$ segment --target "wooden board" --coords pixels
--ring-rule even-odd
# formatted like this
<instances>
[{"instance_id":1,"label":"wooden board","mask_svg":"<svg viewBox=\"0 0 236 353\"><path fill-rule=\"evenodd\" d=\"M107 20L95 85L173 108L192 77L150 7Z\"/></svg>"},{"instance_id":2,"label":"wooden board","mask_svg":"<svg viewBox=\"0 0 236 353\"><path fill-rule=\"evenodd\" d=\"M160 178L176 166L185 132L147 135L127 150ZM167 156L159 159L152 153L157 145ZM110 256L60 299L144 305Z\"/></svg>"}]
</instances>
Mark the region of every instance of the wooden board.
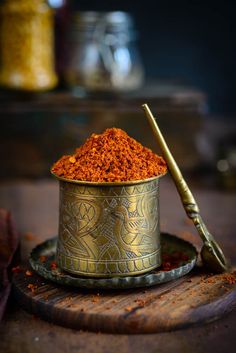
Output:
<instances>
[{"instance_id":1,"label":"wooden board","mask_svg":"<svg viewBox=\"0 0 236 353\"><path fill-rule=\"evenodd\" d=\"M83 290L64 287L50 283L33 272L31 277L25 274L27 268L23 268L21 272L14 275L14 292L18 301L27 311L48 321L67 327L98 332L131 333L152 333L172 330L189 326L194 324L205 323L215 320L231 310L236 303L236 285L228 283L224 275L207 275L196 269L190 274L176 281L146 289L102 291Z\"/></svg>"}]
</instances>

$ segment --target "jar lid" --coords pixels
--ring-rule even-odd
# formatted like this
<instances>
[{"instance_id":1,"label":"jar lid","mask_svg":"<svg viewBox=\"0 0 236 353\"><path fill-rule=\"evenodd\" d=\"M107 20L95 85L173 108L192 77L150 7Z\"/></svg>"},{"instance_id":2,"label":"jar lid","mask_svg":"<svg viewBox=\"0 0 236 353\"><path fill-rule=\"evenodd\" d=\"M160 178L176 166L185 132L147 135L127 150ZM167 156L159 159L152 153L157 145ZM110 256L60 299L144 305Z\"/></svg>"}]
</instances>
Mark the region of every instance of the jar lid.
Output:
<instances>
[{"instance_id":1,"label":"jar lid","mask_svg":"<svg viewBox=\"0 0 236 353\"><path fill-rule=\"evenodd\" d=\"M106 12L85 11L83 12L76 12L72 17L73 22L78 25L82 27L93 27L97 25L98 23L102 23L107 27L123 27L129 28L127 27L132 27L133 23L132 17L127 13L122 11Z\"/></svg>"}]
</instances>

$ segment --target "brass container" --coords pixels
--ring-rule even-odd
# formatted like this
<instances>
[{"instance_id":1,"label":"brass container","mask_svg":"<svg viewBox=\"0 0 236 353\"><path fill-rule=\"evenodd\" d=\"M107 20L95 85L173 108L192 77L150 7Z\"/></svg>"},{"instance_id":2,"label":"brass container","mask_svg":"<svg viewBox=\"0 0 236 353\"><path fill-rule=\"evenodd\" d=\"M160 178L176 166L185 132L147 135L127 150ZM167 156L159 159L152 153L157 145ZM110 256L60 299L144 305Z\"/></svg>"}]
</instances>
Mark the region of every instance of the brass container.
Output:
<instances>
[{"instance_id":1,"label":"brass container","mask_svg":"<svg viewBox=\"0 0 236 353\"><path fill-rule=\"evenodd\" d=\"M141 181L102 183L75 181L58 177L54 175L60 182L59 231L56 259L60 268L73 274L94 277L108 277L136 275L147 272L161 265L160 233L159 224L159 176Z\"/></svg>"}]
</instances>

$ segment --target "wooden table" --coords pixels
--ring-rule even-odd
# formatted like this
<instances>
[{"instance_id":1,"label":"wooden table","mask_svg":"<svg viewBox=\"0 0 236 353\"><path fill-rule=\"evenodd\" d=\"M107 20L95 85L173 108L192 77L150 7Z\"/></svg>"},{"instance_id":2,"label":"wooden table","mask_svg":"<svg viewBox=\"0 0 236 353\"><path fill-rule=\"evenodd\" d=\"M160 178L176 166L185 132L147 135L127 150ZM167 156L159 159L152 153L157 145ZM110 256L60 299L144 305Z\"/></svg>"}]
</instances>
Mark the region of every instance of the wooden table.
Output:
<instances>
[{"instance_id":1,"label":"wooden table","mask_svg":"<svg viewBox=\"0 0 236 353\"><path fill-rule=\"evenodd\" d=\"M12 300L5 315L0 334L0 352L8 353L49 352L61 352L65 353L82 352L119 352L123 353L128 352L186 352L219 352L224 353L233 351L236 344L236 310L220 320L200 327L190 328L173 332L145 335L119 335L84 332L80 332L47 323L25 312ZM58 187L55 182L45 180L36 182L23 181L4 183L0 184L0 194L1 206L10 209L13 213L22 236L22 258L26 259L31 248L43 240L56 234L58 218ZM226 254L236 265L236 247L235 236L236 219L235 214L236 194L222 192L215 190L203 190L195 187L194 193L200 205L203 217L218 241L223 245ZM161 227L163 231L171 232L191 241L198 247L201 244L192 225L187 222L181 203L172 182L167 177L162 180L161 191Z\"/></svg>"}]
</instances>

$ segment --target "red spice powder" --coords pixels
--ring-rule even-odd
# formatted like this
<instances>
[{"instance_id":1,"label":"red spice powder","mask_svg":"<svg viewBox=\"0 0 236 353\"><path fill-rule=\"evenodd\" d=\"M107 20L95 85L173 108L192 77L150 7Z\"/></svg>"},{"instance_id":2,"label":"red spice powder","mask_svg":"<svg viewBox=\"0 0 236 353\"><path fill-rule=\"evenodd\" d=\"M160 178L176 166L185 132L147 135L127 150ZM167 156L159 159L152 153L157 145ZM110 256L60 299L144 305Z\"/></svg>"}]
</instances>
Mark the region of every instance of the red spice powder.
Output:
<instances>
[{"instance_id":1,"label":"red spice powder","mask_svg":"<svg viewBox=\"0 0 236 353\"><path fill-rule=\"evenodd\" d=\"M155 154L149 149L143 146L121 129L115 128L106 129L102 134L92 134L82 146L76 149L75 154L64 156L55 163L52 168L52 172L61 177L69 179L96 182L118 182L136 180L143 180L166 173L167 167L163 158Z\"/></svg>"},{"instance_id":2,"label":"red spice powder","mask_svg":"<svg viewBox=\"0 0 236 353\"><path fill-rule=\"evenodd\" d=\"M43 255L39 256L40 263L41 262L43 263L46 262L47 258L46 256Z\"/></svg>"},{"instance_id":3,"label":"red spice powder","mask_svg":"<svg viewBox=\"0 0 236 353\"><path fill-rule=\"evenodd\" d=\"M95 303L99 302L100 298L100 294L98 292L96 296L94 295L93 294L92 301L94 303Z\"/></svg>"},{"instance_id":4,"label":"red spice powder","mask_svg":"<svg viewBox=\"0 0 236 353\"><path fill-rule=\"evenodd\" d=\"M31 283L30 282L27 286L27 288L31 290L32 293L36 292L35 291L38 287L38 286Z\"/></svg>"},{"instance_id":5,"label":"red spice powder","mask_svg":"<svg viewBox=\"0 0 236 353\"><path fill-rule=\"evenodd\" d=\"M177 251L175 252L171 253L173 254L162 253L162 261L161 270L164 271L169 271L180 266L181 265L185 262L189 260L189 257L185 254L181 252Z\"/></svg>"},{"instance_id":6,"label":"red spice powder","mask_svg":"<svg viewBox=\"0 0 236 353\"><path fill-rule=\"evenodd\" d=\"M14 273L20 273L22 270L20 266L19 265L17 266L12 268L11 271Z\"/></svg>"},{"instance_id":7,"label":"red spice powder","mask_svg":"<svg viewBox=\"0 0 236 353\"><path fill-rule=\"evenodd\" d=\"M52 270L56 270L57 269L57 265L55 261L53 261L50 263L50 267Z\"/></svg>"},{"instance_id":8,"label":"red spice powder","mask_svg":"<svg viewBox=\"0 0 236 353\"><path fill-rule=\"evenodd\" d=\"M223 274L222 276L223 280L224 280L229 284L236 284L236 271L234 271L231 273Z\"/></svg>"},{"instance_id":9,"label":"red spice powder","mask_svg":"<svg viewBox=\"0 0 236 353\"><path fill-rule=\"evenodd\" d=\"M33 239L35 238L33 233L31 232L26 232L24 235L24 239L28 240L29 241L35 240Z\"/></svg>"},{"instance_id":10,"label":"red spice powder","mask_svg":"<svg viewBox=\"0 0 236 353\"><path fill-rule=\"evenodd\" d=\"M33 275L32 271L28 270L25 272L26 277L27 276L32 276Z\"/></svg>"}]
</instances>

